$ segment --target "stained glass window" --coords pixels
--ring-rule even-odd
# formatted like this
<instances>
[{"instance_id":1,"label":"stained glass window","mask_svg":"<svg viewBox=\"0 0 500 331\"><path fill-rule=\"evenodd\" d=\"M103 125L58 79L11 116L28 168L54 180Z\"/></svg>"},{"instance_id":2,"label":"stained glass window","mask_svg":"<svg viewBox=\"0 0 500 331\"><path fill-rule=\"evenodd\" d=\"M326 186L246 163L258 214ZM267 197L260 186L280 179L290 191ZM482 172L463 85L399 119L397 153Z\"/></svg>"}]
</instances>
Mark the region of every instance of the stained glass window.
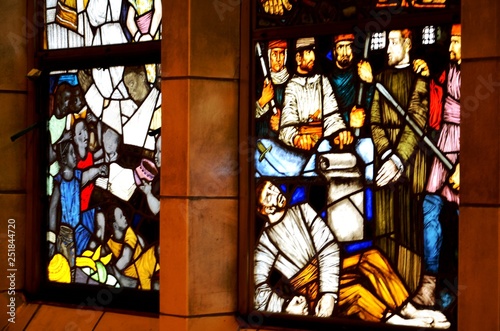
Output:
<instances>
[{"instance_id":1,"label":"stained glass window","mask_svg":"<svg viewBox=\"0 0 500 331\"><path fill-rule=\"evenodd\" d=\"M50 142L48 147L47 198L49 208L47 240L49 247L49 262L46 270L49 282L85 284L153 290L159 290L159 175L161 167L161 93L159 87L159 64L146 65L59 71L50 73L50 117L48 123Z\"/></svg>"},{"instance_id":2,"label":"stained glass window","mask_svg":"<svg viewBox=\"0 0 500 331\"><path fill-rule=\"evenodd\" d=\"M118 44L156 40L161 38L162 5L161 0L131 0L127 1L115 0L45 0L45 20L46 18L44 45L44 49L59 49Z\"/></svg>"},{"instance_id":3,"label":"stained glass window","mask_svg":"<svg viewBox=\"0 0 500 331\"><path fill-rule=\"evenodd\" d=\"M252 163L255 236L251 238L253 246L251 306L255 315L268 316L275 313L316 317L336 323L352 319L364 323L380 323L444 329L456 328L457 293L453 291L457 275L457 242L459 187L461 29L451 24L390 29L375 34L362 34L344 29L330 34L300 35L293 39L285 28L283 38L275 31L276 38L255 41L255 85L251 111L253 120L254 153ZM268 15L280 16L282 24L295 5L303 10L319 1L282 1L283 9L271 14L271 1L257 2ZM411 1L407 5L441 4L445 1ZM264 16L257 13L257 27Z\"/></svg>"},{"instance_id":4,"label":"stained glass window","mask_svg":"<svg viewBox=\"0 0 500 331\"><path fill-rule=\"evenodd\" d=\"M43 10L45 21L43 37L36 46L42 55L38 59L41 73L39 86L47 127L45 140L42 175L44 179L43 202L45 213L42 229L42 275L39 279L43 299L87 304L82 296L106 292L120 299L98 304L134 310L157 311L159 283L159 235L161 148L160 44L162 25L162 0L41 0L39 9Z\"/></svg>"},{"instance_id":5,"label":"stained glass window","mask_svg":"<svg viewBox=\"0 0 500 331\"><path fill-rule=\"evenodd\" d=\"M424 44L431 44L435 43L436 35L435 37L436 31L434 27L435 26L427 26L423 28L422 39L423 39L422 42Z\"/></svg>"},{"instance_id":6,"label":"stained glass window","mask_svg":"<svg viewBox=\"0 0 500 331\"><path fill-rule=\"evenodd\" d=\"M376 32L378 33L374 33L371 38L371 48L370 48L372 51L377 50L384 49L386 46L386 36L385 32Z\"/></svg>"}]
</instances>

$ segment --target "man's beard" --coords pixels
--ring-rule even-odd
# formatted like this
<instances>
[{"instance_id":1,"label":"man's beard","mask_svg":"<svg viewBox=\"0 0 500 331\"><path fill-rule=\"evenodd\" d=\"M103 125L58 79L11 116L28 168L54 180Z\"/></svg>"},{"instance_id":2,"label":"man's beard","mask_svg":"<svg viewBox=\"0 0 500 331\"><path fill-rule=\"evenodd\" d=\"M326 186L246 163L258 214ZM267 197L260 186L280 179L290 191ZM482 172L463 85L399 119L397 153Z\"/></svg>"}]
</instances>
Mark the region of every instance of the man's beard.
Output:
<instances>
[{"instance_id":1,"label":"man's beard","mask_svg":"<svg viewBox=\"0 0 500 331\"><path fill-rule=\"evenodd\" d=\"M450 52L450 61L456 63L458 62L458 60L455 52Z\"/></svg>"},{"instance_id":2,"label":"man's beard","mask_svg":"<svg viewBox=\"0 0 500 331\"><path fill-rule=\"evenodd\" d=\"M339 67L342 68L347 68L351 63L349 57L341 57L337 62Z\"/></svg>"},{"instance_id":3,"label":"man's beard","mask_svg":"<svg viewBox=\"0 0 500 331\"><path fill-rule=\"evenodd\" d=\"M401 60L396 58L396 57L392 56L394 57L389 57L388 60L388 64L389 66L393 66L398 65L401 61Z\"/></svg>"},{"instance_id":4,"label":"man's beard","mask_svg":"<svg viewBox=\"0 0 500 331\"><path fill-rule=\"evenodd\" d=\"M315 71L314 61L311 61L304 65L301 65L300 67L303 71L307 73L306 75L313 75Z\"/></svg>"}]
</instances>

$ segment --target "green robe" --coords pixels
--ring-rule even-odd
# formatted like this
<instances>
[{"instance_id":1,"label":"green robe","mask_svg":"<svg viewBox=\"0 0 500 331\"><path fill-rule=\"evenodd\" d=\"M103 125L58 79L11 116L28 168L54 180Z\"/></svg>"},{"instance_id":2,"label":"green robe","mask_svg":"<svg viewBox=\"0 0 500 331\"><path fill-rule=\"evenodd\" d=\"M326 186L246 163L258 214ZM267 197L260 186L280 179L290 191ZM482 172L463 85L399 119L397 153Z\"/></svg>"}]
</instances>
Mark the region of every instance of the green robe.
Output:
<instances>
[{"instance_id":1,"label":"green robe","mask_svg":"<svg viewBox=\"0 0 500 331\"><path fill-rule=\"evenodd\" d=\"M375 228L376 242L397 266L399 271L412 290L417 285L420 274L420 258L422 250L422 225L420 193L424 191L426 180L426 156L422 141L408 125L405 120L387 101L376 89L371 110L371 131L376 152L375 165L377 173L383 162L382 158L389 150L401 160L406 170L397 183L383 187L377 187L375 193ZM390 68L384 71L376 77L376 81L384 85L398 103L425 132L429 110L428 82L413 72L411 66L401 69Z\"/></svg>"}]
</instances>

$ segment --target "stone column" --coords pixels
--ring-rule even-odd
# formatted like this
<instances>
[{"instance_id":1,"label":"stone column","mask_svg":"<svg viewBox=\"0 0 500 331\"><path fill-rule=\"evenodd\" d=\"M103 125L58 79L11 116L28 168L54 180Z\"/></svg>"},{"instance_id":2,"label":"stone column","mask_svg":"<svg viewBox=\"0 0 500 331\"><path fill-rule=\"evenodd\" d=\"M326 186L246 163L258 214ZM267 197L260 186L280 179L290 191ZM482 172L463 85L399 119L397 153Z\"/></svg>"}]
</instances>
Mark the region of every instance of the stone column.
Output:
<instances>
[{"instance_id":1,"label":"stone column","mask_svg":"<svg viewBox=\"0 0 500 331\"><path fill-rule=\"evenodd\" d=\"M1 270L0 291L4 294L0 296L2 304L11 298L6 293L14 287L18 292L17 304L21 303L19 297L20 291L24 286L25 265L26 191L26 145L37 143L25 135L12 142L10 137L28 126L27 113L27 104L28 86L26 77L27 71L27 44L34 41L26 32L27 24L33 21L26 17L26 4L22 2L9 1L0 3L0 27L2 31L0 43L0 153L2 160L2 169L0 173L0 236ZM5 276L11 274L6 269L16 269L14 282ZM7 260L7 254L11 252L15 253L14 260ZM14 246L15 250L8 251L9 238ZM6 317L0 324L1 327L7 321ZM7 262L15 262L14 267Z\"/></svg>"},{"instance_id":2,"label":"stone column","mask_svg":"<svg viewBox=\"0 0 500 331\"><path fill-rule=\"evenodd\" d=\"M500 274L499 270L500 252L500 233L499 229L500 213L500 153L499 149L500 143L499 127L500 123L500 20L500 3L486 0L462 0L462 43L461 138L461 152L460 156L461 168L461 201L459 225L459 277L457 283L450 285L458 294L458 331L464 331L477 329L492 330L500 330L499 308L500 304Z\"/></svg>"},{"instance_id":3,"label":"stone column","mask_svg":"<svg viewBox=\"0 0 500 331\"><path fill-rule=\"evenodd\" d=\"M238 141L239 23L240 12L239 1L213 1L191 0L187 1L163 1L162 82L162 162L160 243L161 247L160 315L160 329L181 331L188 330L238 330L234 314L236 309L238 201Z\"/></svg>"}]
</instances>

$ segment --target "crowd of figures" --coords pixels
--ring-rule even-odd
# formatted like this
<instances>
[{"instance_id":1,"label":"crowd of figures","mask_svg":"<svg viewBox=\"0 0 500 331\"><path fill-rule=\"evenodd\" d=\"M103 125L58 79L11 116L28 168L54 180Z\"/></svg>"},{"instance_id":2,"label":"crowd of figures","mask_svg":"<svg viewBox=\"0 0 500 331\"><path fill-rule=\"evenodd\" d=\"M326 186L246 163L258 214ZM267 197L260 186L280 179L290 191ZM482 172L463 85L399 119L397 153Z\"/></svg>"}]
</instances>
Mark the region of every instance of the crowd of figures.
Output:
<instances>
[{"instance_id":1,"label":"crowd of figures","mask_svg":"<svg viewBox=\"0 0 500 331\"><path fill-rule=\"evenodd\" d=\"M255 117L256 148L254 160L258 233L254 258L255 310L325 317L342 317L396 324L448 329L455 310L457 298L448 286L455 281L457 269L456 261L459 191L460 92L461 30L459 25L432 28L432 42L426 42L423 29L406 29L386 31L378 48L368 36L363 47L351 33L337 35L262 42L256 45L257 59Z\"/></svg>"},{"instance_id":2,"label":"crowd of figures","mask_svg":"<svg viewBox=\"0 0 500 331\"><path fill-rule=\"evenodd\" d=\"M102 69L77 70L51 74L50 79L50 116L48 120L49 145L48 150L49 167L47 172L48 226L47 237L49 261L47 271L49 281L67 283L100 284L149 290L159 288L159 198L161 159L161 93L159 87L159 65L143 65Z\"/></svg>"}]
</instances>

